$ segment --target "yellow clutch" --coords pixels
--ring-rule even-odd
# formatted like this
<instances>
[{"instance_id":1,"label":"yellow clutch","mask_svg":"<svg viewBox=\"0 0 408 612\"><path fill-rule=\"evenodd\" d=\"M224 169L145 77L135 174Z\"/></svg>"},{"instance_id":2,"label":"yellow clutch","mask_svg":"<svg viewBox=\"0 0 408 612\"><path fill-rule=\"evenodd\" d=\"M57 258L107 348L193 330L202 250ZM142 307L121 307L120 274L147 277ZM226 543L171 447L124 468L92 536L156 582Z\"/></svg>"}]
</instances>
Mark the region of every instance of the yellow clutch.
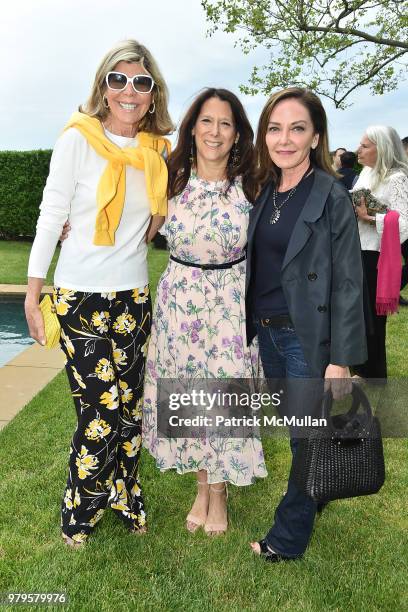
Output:
<instances>
[{"instance_id":1,"label":"yellow clutch","mask_svg":"<svg viewBox=\"0 0 408 612\"><path fill-rule=\"evenodd\" d=\"M46 347L50 349L58 346L60 337L60 324L56 312L55 307L52 301L50 295L45 295L40 304L40 308L43 316L45 329L46 341Z\"/></svg>"}]
</instances>

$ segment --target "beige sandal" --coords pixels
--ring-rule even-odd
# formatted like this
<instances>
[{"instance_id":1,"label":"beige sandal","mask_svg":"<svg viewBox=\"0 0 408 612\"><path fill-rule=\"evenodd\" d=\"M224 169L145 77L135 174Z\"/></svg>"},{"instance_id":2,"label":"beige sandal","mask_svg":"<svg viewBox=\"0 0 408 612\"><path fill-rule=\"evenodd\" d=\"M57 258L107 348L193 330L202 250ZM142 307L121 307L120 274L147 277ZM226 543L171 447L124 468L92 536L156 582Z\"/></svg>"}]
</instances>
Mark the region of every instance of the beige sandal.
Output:
<instances>
[{"instance_id":1,"label":"beige sandal","mask_svg":"<svg viewBox=\"0 0 408 612\"><path fill-rule=\"evenodd\" d=\"M206 521L207 515L203 518L195 515L191 513L189 513L186 518L186 526L187 530L191 533L195 533L199 527L204 526ZM207 482L203 482L197 481L197 486L204 486L208 487L209 486ZM207 507L207 514L208 512L208 505ZM190 522L191 526L188 526Z\"/></svg>"},{"instance_id":2,"label":"beige sandal","mask_svg":"<svg viewBox=\"0 0 408 612\"><path fill-rule=\"evenodd\" d=\"M225 504L225 521L221 523L212 523L206 522L204 526L204 530L208 536L213 536L220 535L224 534L227 530L228 526L227 504ZM213 486L215 485L210 485L210 497L212 492L213 493L221 494L225 492L227 502L228 496L228 492L227 483L224 483L224 487L217 489Z\"/></svg>"},{"instance_id":3,"label":"beige sandal","mask_svg":"<svg viewBox=\"0 0 408 612\"><path fill-rule=\"evenodd\" d=\"M85 542L79 542L74 540L68 536L63 533L62 534L62 538L66 546L67 546L73 549L77 549L82 548Z\"/></svg>"},{"instance_id":4,"label":"beige sandal","mask_svg":"<svg viewBox=\"0 0 408 612\"><path fill-rule=\"evenodd\" d=\"M141 527L136 529L136 528L130 530L131 533L137 535L137 536L141 536L147 533L148 532L147 525L145 525Z\"/></svg>"}]
</instances>

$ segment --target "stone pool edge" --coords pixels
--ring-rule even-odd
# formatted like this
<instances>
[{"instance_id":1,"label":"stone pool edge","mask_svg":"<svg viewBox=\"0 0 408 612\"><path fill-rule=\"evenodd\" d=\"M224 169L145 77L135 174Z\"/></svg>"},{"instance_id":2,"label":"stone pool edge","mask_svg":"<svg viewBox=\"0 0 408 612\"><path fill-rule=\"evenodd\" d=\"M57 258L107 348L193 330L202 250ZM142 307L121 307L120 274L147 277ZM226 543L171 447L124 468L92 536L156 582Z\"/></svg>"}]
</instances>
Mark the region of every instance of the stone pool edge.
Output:
<instances>
[{"instance_id":1,"label":"stone pool edge","mask_svg":"<svg viewBox=\"0 0 408 612\"><path fill-rule=\"evenodd\" d=\"M62 351L58 348L49 350L34 343L0 368L0 387L1 391L0 416L0 430L4 428L28 402L43 389L64 367L64 357ZM14 285L0 284L0 300L23 300L26 292L26 285ZM52 293L52 287L44 286L43 293Z\"/></svg>"}]
</instances>

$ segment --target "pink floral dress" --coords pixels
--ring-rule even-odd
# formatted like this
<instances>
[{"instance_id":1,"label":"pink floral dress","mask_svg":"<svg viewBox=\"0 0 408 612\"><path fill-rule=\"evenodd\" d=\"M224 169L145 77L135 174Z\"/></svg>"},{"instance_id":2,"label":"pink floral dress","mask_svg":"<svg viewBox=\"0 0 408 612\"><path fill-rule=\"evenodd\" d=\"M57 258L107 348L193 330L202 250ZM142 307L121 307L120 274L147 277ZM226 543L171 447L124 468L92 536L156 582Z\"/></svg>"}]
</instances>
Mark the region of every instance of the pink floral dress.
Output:
<instances>
[{"instance_id":1,"label":"pink floral dress","mask_svg":"<svg viewBox=\"0 0 408 612\"><path fill-rule=\"evenodd\" d=\"M245 331L245 261L227 269L205 271L170 261L158 284L147 360L143 414L143 443L155 459L159 470L176 469L179 474L206 469L209 483L227 481L239 486L252 484L256 477L265 477L267 473L260 439L256 432L246 439L211 437L166 439L157 437L157 378L252 378L258 376L258 354L256 346L247 347ZM227 181L210 182L202 180L193 174L182 194L170 200L166 228L166 232L170 253L183 261L219 264L237 260L244 255L250 207L238 178L226 194Z\"/></svg>"}]
</instances>

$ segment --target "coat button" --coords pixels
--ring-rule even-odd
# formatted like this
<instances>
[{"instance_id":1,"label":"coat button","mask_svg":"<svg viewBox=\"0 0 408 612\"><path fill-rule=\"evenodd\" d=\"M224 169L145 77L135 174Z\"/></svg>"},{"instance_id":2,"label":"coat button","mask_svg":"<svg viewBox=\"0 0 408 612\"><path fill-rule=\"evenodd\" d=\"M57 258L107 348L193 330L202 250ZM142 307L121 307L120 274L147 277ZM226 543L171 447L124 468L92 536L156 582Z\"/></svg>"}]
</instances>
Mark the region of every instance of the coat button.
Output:
<instances>
[{"instance_id":1,"label":"coat button","mask_svg":"<svg viewBox=\"0 0 408 612\"><path fill-rule=\"evenodd\" d=\"M327 311L327 307L324 305L319 305L317 308L318 311L323 313Z\"/></svg>"},{"instance_id":2,"label":"coat button","mask_svg":"<svg viewBox=\"0 0 408 612\"><path fill-rule=\"evenodd\" d=\"M317 274L314 272L312 272L308 274L308 280L311 281L315 281L317 278Z\"/></svg>"}]
</instances>

